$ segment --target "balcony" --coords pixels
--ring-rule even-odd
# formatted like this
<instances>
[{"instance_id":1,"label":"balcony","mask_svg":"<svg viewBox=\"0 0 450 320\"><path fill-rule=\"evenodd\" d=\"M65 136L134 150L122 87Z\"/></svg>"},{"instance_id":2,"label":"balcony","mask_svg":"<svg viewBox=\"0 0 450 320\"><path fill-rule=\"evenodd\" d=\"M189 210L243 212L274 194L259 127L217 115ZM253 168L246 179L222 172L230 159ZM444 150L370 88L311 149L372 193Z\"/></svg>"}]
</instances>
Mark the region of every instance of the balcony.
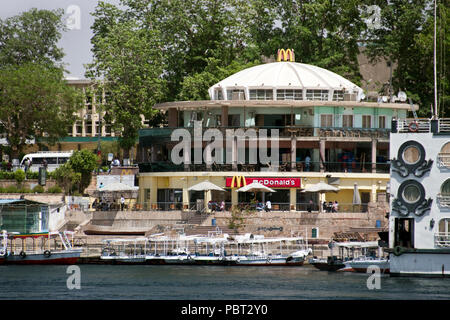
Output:
<instances>
[{"instance_id":1,"label":"balcony","mask_svg":"<svg viewBox=\"0 0 450 320\"><path fill-rule=\"evenodd\" d=\"M442 232L435 233L435 237L434 235L435 240L435 244L437 247L444 248L449 248L450 246L450 233L443 232Z\"/></svg>"},{"instance_id":2,"label":"balcony","mask_svg":"<svg viewBox=\"0 0 450 320\"><path fill-rule=\"evenodd\" d=\"M139 172L180 172L184 171L197 172L202 172L206 171L215 172L235 171L242 172L334 172L357 173L389 173L390 169L390 163L374 163L374 167L371 163L326 162L322 164L319 162L310 162L309 166L302 162L297 162L293 168L290 162L280 162L278 166L258 164L238 164L233 166L232 164L218 164L214 163L210 165L202 164L185 164L176 165L169 161L159 161L161 162L147 163L139 163Z\"/></svg>"},{"instance_id":3,"label":"balcony","mask_svg":"<svg viewBox=\"0 0 450 320\"><path fill-rule=\"evenodd\" d=\"M443 167L450 168L450 153L442 153L442 152L438 154L437 159L439 167Z\"/></svg>"},{"instance_id":4,"label":"balcony","mask_svg":"<svg viewBox=\"0 0 450 320\"><path fill-rule=\"evenodd\" d=\"M440 206L443 207L450 208L450 194L443 194L439 193L437 196L437 199Z\"/></svg>"}]
</instances>

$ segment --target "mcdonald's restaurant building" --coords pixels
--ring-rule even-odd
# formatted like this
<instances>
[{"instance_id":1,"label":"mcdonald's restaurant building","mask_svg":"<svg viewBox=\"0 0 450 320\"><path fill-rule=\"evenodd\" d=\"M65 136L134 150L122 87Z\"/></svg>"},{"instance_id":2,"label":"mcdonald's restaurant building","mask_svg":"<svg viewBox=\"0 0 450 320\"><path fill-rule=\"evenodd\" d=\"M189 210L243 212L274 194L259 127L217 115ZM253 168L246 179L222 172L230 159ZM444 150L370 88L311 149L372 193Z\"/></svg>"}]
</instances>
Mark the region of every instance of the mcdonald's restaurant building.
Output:
<instances>
[{"instance_id":1,"label":"mcdonald's restaurant building","mask_svg":"<svg viewBox=\"0 0 450 320\"><path fill-rule=\"evenodd\" d=\"M390 177L389 134L392 122L397 118L405 118L411 106L404 101L374 102L364 100L363 90L352 82L330 71L315 66L295 62L294 50L279 50L278 62L266 63L243 70L213 85L209 90L210 100L167 102L153 106L168 113L168 126L160 128L148 128L140 130L138 156L141 160L139 164L139 202L154 210L191 210L201 198L205 203L226 201L226 208L248 202L256 197L258 201L271 200L272 210L299 211L307 210L311 200L315 211L325 202L339 201L339 211L354 210L355 196L360 199L361 211L370 202L376 202L381 194L385 195ZM258 135L258 145L252 145L249 137L245 137L244 150L237 148L237 139L232 138L232 147L223 154L222 161L211 161L212 153L203 152L203 163L194 162L193 155L183 151L184 163L176 165L171 153L182 140L173 137L176 129L182 129L192 136L202 136L200 147L206 152L212 141L211 136L223 135L224 139L229 131L240 130ZM279 157L277 166L266 165L257 160L258 164L249 164L250 149L256 148L258 156L261 148L260 142L265 141L269 151L274 145L274 135L270 133L261 139L263 130L278 130L277 145ZM257 181L276 191L267 193L236 192L241 186ZM318 182L324 182L338 188L338 192L303 192ZM209 181L226 191L193 191L188 189L203 181ZM193 138L187 144L195 149ZM245 161L238 161L244 154Z\"/></svg>"}]
</instances>

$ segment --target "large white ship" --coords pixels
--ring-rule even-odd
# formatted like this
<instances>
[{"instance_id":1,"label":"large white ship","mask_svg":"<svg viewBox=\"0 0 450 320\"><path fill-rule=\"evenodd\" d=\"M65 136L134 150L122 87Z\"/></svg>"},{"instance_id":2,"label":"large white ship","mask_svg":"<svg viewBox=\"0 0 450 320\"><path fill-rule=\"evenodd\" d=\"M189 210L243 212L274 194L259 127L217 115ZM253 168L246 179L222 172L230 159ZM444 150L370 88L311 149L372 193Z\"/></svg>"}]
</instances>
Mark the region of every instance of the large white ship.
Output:
<instances>
[{"instance_id":1,"label":"large white ship","mask_svg":"<svg viewBox=\"0 0 450 320\"><path fill-rule=\"evenodd\" d=\"M390 200L391 210L389 222L390 272L392 276L450 276L450 119L436 119L432 120L416 119L393 120L390 141L391 173L390 189Z\"/></svg>"}]
</instances>

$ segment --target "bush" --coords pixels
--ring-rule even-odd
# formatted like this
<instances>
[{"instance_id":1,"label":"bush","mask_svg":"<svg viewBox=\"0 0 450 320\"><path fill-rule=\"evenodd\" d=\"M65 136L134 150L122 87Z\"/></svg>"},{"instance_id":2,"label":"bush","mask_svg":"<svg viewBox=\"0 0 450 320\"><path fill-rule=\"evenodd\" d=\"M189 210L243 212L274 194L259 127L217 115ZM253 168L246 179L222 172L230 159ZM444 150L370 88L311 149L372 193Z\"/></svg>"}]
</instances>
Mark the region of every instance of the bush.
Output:
<instances>
[{"instance_id":1,"label":"bush","mask_svg":"<svg viewBox=\"0 0 450 320\"><path fill-rule=\"evenodd\" d=\"M36 185L32 190L33 193L41 193L45 192L45 191L44 187L40 185Z\"/></svg>"},{"instance_id":2,"label":"bush","mask_svg":"<svg viewBox=\"0 0 450 320\"><path fill-rule=\"evenodd\" d=\"M25 179L25 172L21 169L19 169L14 172L14 179L18 182L16 183L21 184Z\"/></svg>"},{"instance_id":3,"label":"bush","mask_svg":"<svg viewBox=\"0 0 450 320\"><path fill-rule=\"evenodd\" d=\"M48 193L62 193L62 191L61 187L57 186L53 186L53 187L48 188Z\"/></svg>"},{"instance_id":4,"label":"bush","mask_svg":"<svg viewBox=\"0 0 450 320\"><path fill-rule=\"evenodd\" d=\"M31 193L31 190L30 189L26 187L21 187L23 188L18 188L17 191L17 193Z\"/></svg>"},{"instance_id":5,"label":"bush","mask_svg":"<svg viewBox=\"0 0 450 320\"><path fill-rule=\"evenodd\" d=\"M18 193L18 189L17 186L13 185L11 185L7 187L6 186L5 191L7 193Z\"/></svg>"}]
</instances>

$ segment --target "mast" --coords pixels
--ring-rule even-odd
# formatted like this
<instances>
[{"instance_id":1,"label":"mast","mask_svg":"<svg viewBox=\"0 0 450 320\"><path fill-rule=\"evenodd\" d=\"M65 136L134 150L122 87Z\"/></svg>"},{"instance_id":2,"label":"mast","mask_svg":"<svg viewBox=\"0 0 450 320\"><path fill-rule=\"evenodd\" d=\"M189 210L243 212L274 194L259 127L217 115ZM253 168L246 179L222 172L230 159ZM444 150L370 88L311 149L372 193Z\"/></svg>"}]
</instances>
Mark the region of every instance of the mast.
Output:
<instances>
[{"instance_id":1,"label":"mast","mask_svg":"<svg viewBox=\"0 0 450 320\"><path fill-rule=\"evenodd\" d=\"M433 119L438 119L437 104L437 64L436 59L437 61L436 55L437 57L436 50L436 4L437 0L434 0L434 110Z\"/></svg>"}]
</instances>

